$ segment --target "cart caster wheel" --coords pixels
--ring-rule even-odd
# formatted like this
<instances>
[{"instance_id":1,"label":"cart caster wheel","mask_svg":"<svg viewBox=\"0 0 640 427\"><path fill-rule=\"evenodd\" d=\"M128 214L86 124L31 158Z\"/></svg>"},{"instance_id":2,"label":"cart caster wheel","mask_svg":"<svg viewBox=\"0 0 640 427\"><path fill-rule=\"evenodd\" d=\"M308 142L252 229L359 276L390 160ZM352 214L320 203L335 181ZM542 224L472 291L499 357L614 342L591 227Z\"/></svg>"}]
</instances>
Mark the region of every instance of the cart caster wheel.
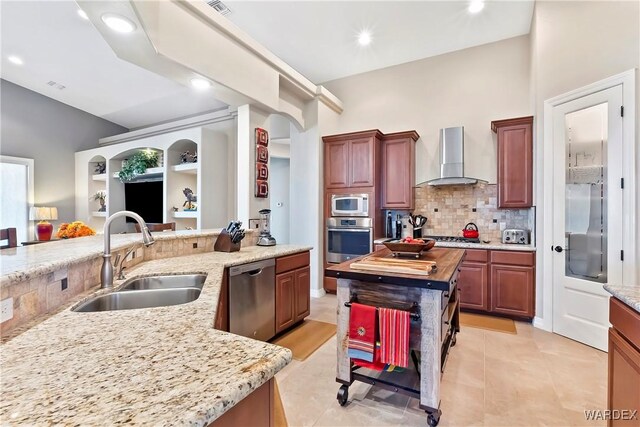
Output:
<instances>
[{"instance_id":1,"label":"cart caster wheel","mask_svg":"<svg viewBox=\"0 0 640 427\"><path fill-rule=\"evenodd\" d=\"M441 411L437 411L428 415L428 419L427 419L429 427L434 427L438 425L441 413Z\"/></svg>"},{"instance_id":2,"label":"cart caster wheel","mask_svg":"<svg viewBox=\"0 0 640 427\"><path fill-rule=\"evenodd\" d=\"M348 386L344 385L342 385L339 389L337 395L337 399L340 406L345 406L347 402L348 398Z\"/></svg>"},{"instance_id":3,"label":"cart caster wheel","mask_svg":"<svg viewBox=\"0 0 640 427\"><path fill-rule=\"evenodd\" d=\"M456 345L457 340L457 336L455 334L452 339L451 346L452 347Z\"/></svg>"}]
</instances>

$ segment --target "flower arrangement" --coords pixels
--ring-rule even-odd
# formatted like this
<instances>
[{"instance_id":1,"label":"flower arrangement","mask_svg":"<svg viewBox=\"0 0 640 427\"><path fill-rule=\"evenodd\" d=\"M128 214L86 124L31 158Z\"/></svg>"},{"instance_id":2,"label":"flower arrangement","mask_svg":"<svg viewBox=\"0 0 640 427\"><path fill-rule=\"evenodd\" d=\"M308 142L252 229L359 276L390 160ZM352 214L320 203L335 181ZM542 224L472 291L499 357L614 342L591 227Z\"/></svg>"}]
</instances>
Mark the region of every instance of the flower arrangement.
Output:
<instances>
[{"instance_id":1,"label":"flower arrangement","mask_svg":"<svg viewBox=\"0 0 640 427\"><path fill-rule=\"evenodd\" d=\"M90 199L92 199L96 201L99 201L101 208L100 206L99 212L102 212L106 211L106 205L105 201L106 201L107 194L105 190L100 190L95 193Z\"/></svg>"},{"instance_id":2,"label":"flower arrangement","mask_svg":"<svg viewBox=\"0 0 640 427\"><path fill-rule=\"evenodd\" d=\"M62 223L59 228L56 234L56 238L65 239L95 235L95 231L90 227L86 225L81 221L75 221L71 223Z\"/></svg>"}]
</instances>

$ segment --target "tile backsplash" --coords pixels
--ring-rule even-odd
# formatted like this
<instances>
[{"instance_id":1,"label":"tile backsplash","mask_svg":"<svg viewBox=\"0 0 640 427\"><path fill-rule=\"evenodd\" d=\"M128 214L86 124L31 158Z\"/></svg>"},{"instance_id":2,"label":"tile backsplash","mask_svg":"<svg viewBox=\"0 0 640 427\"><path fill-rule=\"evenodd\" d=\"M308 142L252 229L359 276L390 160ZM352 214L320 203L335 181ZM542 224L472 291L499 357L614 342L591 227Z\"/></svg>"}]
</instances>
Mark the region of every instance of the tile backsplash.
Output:
<instances>
[{"instance_id":1,"label":"tile backsplash","mask_svg":"<svg viewBox=\"0 0 640 427\"><path fill-rule=\"evenodd\" d=\"M434 187L430 186L418 187L414 188L415 204L414 214L420 214L428 218L427 224L422 233L426 235L461 236L462 230L467 223L474 222L478 227L481 239L496 242L501 241L501 223L503 228L516 228L530 230L532 243L534 239L533 232L535 221L535 208L525 209L497 209L497 185L480 183L473 186L450 186Z\"/></svg>"}]
</instances>

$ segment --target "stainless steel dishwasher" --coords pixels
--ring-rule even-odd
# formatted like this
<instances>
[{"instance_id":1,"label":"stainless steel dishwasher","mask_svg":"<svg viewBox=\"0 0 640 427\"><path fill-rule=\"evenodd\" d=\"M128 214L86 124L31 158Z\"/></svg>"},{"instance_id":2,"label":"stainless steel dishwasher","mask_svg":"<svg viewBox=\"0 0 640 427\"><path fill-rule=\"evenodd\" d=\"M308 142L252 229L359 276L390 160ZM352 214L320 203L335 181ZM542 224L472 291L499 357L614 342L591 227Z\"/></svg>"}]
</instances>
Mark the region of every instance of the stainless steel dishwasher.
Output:
<instances>
[{"instance_id":1,"label":"stainless steel dishwasher","mask_svg":"<svg viewBox=\"0 0 640 427\"><path fill-rule=\"evenodd\" d=\"M275 259L270 259L262 261L231 267L229 273L229 332L259 340L266 341L275 336Z\"/></svg>"}]
</instances>

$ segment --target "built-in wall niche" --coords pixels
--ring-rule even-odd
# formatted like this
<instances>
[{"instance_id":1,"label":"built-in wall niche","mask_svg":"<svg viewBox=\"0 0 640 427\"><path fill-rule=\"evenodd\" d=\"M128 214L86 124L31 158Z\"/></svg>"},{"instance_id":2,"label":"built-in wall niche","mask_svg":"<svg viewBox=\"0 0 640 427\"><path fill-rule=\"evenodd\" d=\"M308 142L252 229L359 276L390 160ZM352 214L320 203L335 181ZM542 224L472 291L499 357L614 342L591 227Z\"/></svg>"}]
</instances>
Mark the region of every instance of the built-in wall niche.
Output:
<instances>
[{"instance_id":1,"label":"built-in wall niche","mask_svg":"<svg viewBox=\"0 0 640 427\"><path fill-rule=\"evenodd\" d=\"M149 223L164 222L164 210L165 206L163 198L164 188L164 151L148 146L147 148L127 150L114 156L108 161L107 170L108 174L107 185L108 198L107 200L108 212L112 213L124 210L131 210L141 215L144 220ZM154 152L158 157L157 167L147 168L145 173L137 175L132 181L122 182L119 177L119 173L122 169L126 161L138 152ZM127 218L118 218L112 224L111 233L132 232L136 231L133 224L127 222Z\"/></svg>"},{"instance_id":2,"label":"built-in wall niche","mask_svg":"<svg viewBox=\"0 0 640 427\"><path fill-rule=\"evenodd\" d=\"M195 206L196 210L188 210L187 199L184 193L186 189L190 189L196 197L199 193L198 179L199 169L199 164L196 159L195 155L198 150L198 144L192 140L186 139L175 141L166 151L166 167L167 171L166 180L167 208L166 216L168 222L175 222L177 231L190 228L194 229L198 228L199 210L199 202L195 201Z\"/></svg>"},{"instance_id":3,"label":"built-in wall niche","mask_svg":"<svg viewBox=\"0 0 640 427\"><path fill-rule=\"evenodd\" d=\"M107 162L104 156L94 156L88 163L88 196L86 201L90 215L87 221L89 226L95 229L102 229L108 211L106 205L107 191L107 177L106 168ZM102 208L100 201L96 199L96 195L100 196L104 195L105 208Z\"/></svg>"}]
</instances>

